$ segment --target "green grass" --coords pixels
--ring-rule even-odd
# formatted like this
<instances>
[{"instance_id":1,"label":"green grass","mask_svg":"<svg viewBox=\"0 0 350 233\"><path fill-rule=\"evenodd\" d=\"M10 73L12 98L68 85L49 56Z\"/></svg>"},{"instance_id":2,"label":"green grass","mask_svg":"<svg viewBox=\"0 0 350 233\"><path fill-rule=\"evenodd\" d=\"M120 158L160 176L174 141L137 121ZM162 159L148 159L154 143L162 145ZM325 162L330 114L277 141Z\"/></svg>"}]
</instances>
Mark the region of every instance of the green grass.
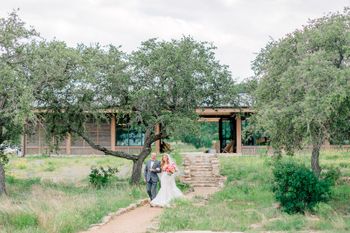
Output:
<instances>
[{"instance_id":1,"label":"green grass","mask_svg":"<svg viewBox=\"0 0 350 233\"><path fill-rule=\"evenodd\" d=\"M57 182L80 183L86 183L86 178L88 175L92 166L107 166L116 167L120 169L124 167L130 167L133 162L123 159L117 158L110 156L62 156L58 157L38 156L28 156L24 158L12 157L11 156L9 164L5 168L7 174L16 178L23 179L40 177L42 179ZM127 177L131 174L127 173L128 174L122 174L123 178Z\"/></svg>"},{"instance_id":2,"label":"green grass","mask_svg":"<svg viewBox=\"0 0 350 233\"><path fill-rule=\"evenodd\" d=\"M255 156L243 156L241 157L231 157L221 158L221 173L227 177L227 180L224 188L209 198L205 205L198 205L196 200L189 201L183 200L178 201L175 208L165 210L160 219L160 231L193 230L234 231L261 232L259 231L283 231L287 232L306 231L345 232L350 232L350 186L341 182L334 187L332 200L328 203L320 203L315 209L313 213L307 213L304 215L289 215L280 211L271 190L271 159L267 157ZM343 176L349 176L350 172L350 153L338 152L321 154L321 166L325 168L333 166L340 168ZM299 155L294 158L309 164L309 155Z\"/></svg>"},{"instance_id":3,"label":"green grass","mask_svg":"<svg viewBox=\"0 0 350 233\"><path fill-rule=\"evenodd\" d=\"M139 199L145 198L146 194L144 186L131 186L128 182L128 173L123 176L116 177L108 187L98 190L95 189L88 184L88 175L92 166L109 166L121 168L130 167L131 163L125 160L112 157L97 156L59 157L35 156L31 156L24 158L11 158L9 164L5 167L7 175L6 183L9 195L0 197L0 232L9 233L65 233L76 232L86 229L92 224L100 222L103 217L109 213L125 207Z\"/></svg>"},{"instance_id":4,"label":"green grass","mask_svg":"<svg viewBox=\"0 0 350 233\"><path fill-rule=\"evenodd\" d=\"M144 187L130 186L127 181L121 182L114 182L108 187L103 189L97 190L88 186L78 187L73 185L48 182L43 182L38 179L16 179L9 177L7 181L9 196L0 198L0 224L1 232L45 232L49 233L53 232L62 233L76 232L87 228L90 224L97 223L107 214L145 197Z\"/></svg>"}]
</instances>

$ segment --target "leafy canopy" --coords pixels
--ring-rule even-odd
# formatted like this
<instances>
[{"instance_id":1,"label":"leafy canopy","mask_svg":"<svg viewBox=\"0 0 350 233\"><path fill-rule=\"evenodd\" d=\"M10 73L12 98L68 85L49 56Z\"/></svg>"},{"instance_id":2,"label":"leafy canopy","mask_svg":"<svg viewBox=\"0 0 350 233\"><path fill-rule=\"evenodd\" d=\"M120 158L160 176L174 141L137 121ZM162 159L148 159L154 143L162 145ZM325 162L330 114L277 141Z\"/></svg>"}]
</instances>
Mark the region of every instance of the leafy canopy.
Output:
<instances>
[{"instance_id":1,"label":"leafy canopy","mask_svg":"<svg viewBox=\"0 0 350 233\"><path fill-rule=\"evenodd\" d=\"M310 21L308 25L287 35L278 41L271 41L259 54L252 65L256 74L257 86L254 96L255 97L256 119L260 126L267 131L275 148L284 149L290 153L306 144L321 145L327 139L340 142L349 137L350 107L350 9L345 9L343 13L331 14L322 18Z\"/></svg>"}]
</instances>

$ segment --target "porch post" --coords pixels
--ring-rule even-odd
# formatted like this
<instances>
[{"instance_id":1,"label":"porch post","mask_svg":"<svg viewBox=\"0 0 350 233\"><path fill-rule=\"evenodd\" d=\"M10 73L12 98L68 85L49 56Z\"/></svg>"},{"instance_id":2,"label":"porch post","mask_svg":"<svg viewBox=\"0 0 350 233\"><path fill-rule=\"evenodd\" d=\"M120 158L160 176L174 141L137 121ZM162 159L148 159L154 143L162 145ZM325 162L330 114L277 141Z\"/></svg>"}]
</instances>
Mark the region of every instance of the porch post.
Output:
<instances>
[{"instance_id":1,"label":"porch post","mask_svg":"<svg viewBox=\"0 0 350 233\"><path fill-rule=\"evenodd\" d=\"M23 140L21 140L22 144L21 149L22 153L22 157L25 157L26 156L27 140L27 136L25 132L24 132L21 139Z\"/></svg>"},{"instance_id":2,"label":"porch post","mask_svg":"<svg viewBox=\"0 0 350 233\"><path fill-rule=\"evenodd\" d=\"M237 146L237 153L240 154L242 153L242 143L241 122L241 117L238 115L236 115L236 130Z\"/></svg>"},{"instance_id":3,"label":"porch post","mask_svg":"<svg viewBox=\"0 0 350 233\"><path fill-rule=\"evenodd\" d=\"M155 147L156 153L160 153L161 151L161 140L157 140L155 143ZM157 124L155 128L155 134L159 134L161 130L160 129L160 124Z\"/></svg>"},{"instance_id":4,"label":"porch post","mask_svg":"<svg viewBox=\"0 0 350 233\"><path fill-rule=\"evenodd\" d=\"M110 139L111 137L111 150L114 151L115 151L116 137L116 119L115 115L112 115L111 120L111 128L110 133L111 131Z\"/></svg>"},{"instance_id":5,"label":"porch post","mask_svg":"<svg viewBox=\"0 0 350 233\"><path fill-rule=\"evenodd\" d=\"M71 154L71 135L69 132L66 137L66 154L69 155Z\"/></svg>"},{"instance_id":6,"label":"porch post","mask_svg":"<svg viewBox=\"0 0 350 233\"><path fill-rule=\"evenodd\" d=\"M224 148L223 147L223 137L222 132L223 134L222 129L222 118L220 118L218 123L219 125L218 129L219 131L219 153L222 153Z\"/></svg>"}]
</instances>

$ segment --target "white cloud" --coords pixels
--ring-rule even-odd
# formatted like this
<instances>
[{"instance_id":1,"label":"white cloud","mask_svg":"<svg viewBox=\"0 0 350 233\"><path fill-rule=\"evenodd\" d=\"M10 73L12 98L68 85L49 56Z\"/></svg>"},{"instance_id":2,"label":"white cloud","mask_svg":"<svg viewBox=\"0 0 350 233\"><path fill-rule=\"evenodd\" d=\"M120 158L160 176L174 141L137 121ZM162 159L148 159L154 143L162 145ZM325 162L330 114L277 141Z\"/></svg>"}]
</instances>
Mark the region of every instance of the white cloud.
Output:
<instances>
[{"instance_id":1,"label":"white cloud","mask_svg":"<svg viewBox=\"0 0 350 233\"><path fill-rule=\"evenodd\" d=\"M319 17L330 11L340 11L349 4L349 0L263 0L176 0L126 0L39 0L2 0L0 12L0 16L4 16L15 8L20 8L20 15L28 24L32 25L46 38L51 39L55 37L72 45L83 42L88 44L98 42L105 44L111 43L122 46L125 51L129 52L137 48L141 41L154 37L165 39L178 38L184 35L191 35L198 40L212 41L218 48L217 56L222 62L230 66L233 76L242 79L251 75L250 64L256 54L267 42L270 36L277 39L307 23L308 19Z\"/></svg>"}]
</instances>

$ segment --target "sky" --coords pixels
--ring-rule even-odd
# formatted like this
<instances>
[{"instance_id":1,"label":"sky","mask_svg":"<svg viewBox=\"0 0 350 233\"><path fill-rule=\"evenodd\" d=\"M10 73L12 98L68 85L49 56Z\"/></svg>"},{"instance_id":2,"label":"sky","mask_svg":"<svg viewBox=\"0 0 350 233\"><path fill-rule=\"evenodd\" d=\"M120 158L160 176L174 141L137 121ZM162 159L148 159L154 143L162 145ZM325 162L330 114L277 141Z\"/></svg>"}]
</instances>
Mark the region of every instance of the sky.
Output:
<instances>
[{"instance_id":1,"label":"sky","mask_svg":"<svg viewBox=\"0 0 350 233\"><path fill-rule=\"evenodd\" d=\"M137 49L141 42L151 38L157 38L167 40L180 38L184 35L190 35L196 40L212 42L217 48L216 54L221 63L229 66L234 79L240 81L253 75L251 64L259 50L264 47L270 38L278 39L307 23L309 19L320 18L329 12L342 11L345 6L350 6L350 0L0 0L0 17L4 17L14 9L20 8L19 15L27 24L33 26L46 39L64 40L69 46L74 46L78 43L91 44L95 43L120 45L123 51L130 52Z\"/></svg>"}]
</instances>

